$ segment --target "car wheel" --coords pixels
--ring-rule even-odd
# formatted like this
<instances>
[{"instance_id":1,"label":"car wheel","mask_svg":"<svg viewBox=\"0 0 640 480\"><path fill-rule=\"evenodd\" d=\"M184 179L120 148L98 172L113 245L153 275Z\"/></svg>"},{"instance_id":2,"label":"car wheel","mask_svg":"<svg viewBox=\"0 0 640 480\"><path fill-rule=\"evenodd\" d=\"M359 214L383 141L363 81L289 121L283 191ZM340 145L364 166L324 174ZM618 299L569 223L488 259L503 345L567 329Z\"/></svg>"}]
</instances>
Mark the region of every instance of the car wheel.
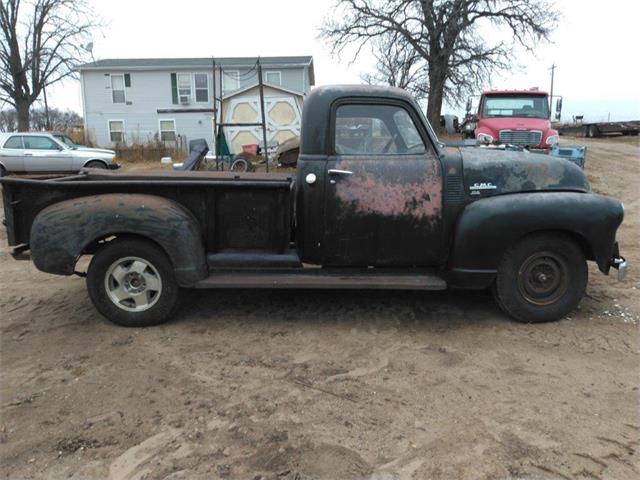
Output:
<instances>
[{"instance_id":1,"label":"car wheel","mask_svg":"<svg viewBox=\"0 0 640 480\"><path fill-rule=\"evenodd\" d=\"M594 125L590 125L588 128L587 133L587 137L591 138L595 138L599 136L599 132L598 128Z\"/></svg>"},{"instance_id":2,"label":"car wheel","mask_svg":"<svg viewBox=\"0 0 640 480\"><path fill-rule=\"evenodd\" d=\"M7 174L7 172L4 166L0 165L0 177L5 177Z\"/></svg>"},{"instance_id":3,"label":"car wheel","mask_svg":"<svg viewBox=\"0 0 640 480\"><path fill-rule=\"evenodd\" d=\"M107 165L103 162L102 161L94 160L95 161L91 161L84 165L84 168L107 169Z\"/></svg>"},{"instance_id":4,"label":"car wheel","mask_svg":"<svg viewBox=\"0 0 640 480\"><path fill-rule=\"evenodd\" d=\"M177 306L179 290L171 262L163 250L151 242L137 239L117 239L108 243L95 254L90 264L87 274L87 286L90 298L97 310L109 320L119 325L129 327L142 327L160 324L168 320L174 312Z\"/></svg>"},{"instance_id":5,"label":"car wheel","mask_svg":"<svg viewBox=\"0 0 640 480\"><path fill-rule=\"evenodd\" d=\"M494 289L494 295L500 308L517 320L523 322L542 322L558 320L573 310L583 297L587 285L588 273L585 256L580 246L570 237L560 234L534 234L525 238L506 251L499 266Z\"/></svg>"}]
</instances>

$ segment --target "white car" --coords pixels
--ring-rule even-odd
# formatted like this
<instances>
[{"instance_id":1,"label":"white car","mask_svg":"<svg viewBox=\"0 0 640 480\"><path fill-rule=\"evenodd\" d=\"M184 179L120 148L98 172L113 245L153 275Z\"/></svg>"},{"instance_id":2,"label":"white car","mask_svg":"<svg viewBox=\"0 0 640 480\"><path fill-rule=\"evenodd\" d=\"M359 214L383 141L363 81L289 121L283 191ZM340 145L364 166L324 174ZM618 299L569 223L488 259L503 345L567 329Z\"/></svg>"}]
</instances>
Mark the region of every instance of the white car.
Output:
<instances>
[{"instance_id":1,"label":"white car","mask_svg":"<svg viewBox=\"0 0 640 480\"><path fill-rule=\"evenodd\" d=\"M106 149L90 147L83 145L75 143L69 136L64 133L58 132L51 132L51 134L55 139L64 144L70 148L77 150L96 152L109 153L112 155L115 155L115 151L110 149Z\"/></svg>"},{"instance_id":2,"label":"white car","mask_svg":"<svg viewBox=\"0 0 640 480\"><path fill-rule=\"evenodd\" d=\"M115 152L110 150L87 150L71 147L60 141L49 133L35 132L16 132L12 133L0 133L0 176L10 173L48 173L77 172L82 168L93 168L114 169L119 167L115 160Z\"/></svg>"}]
</instances>

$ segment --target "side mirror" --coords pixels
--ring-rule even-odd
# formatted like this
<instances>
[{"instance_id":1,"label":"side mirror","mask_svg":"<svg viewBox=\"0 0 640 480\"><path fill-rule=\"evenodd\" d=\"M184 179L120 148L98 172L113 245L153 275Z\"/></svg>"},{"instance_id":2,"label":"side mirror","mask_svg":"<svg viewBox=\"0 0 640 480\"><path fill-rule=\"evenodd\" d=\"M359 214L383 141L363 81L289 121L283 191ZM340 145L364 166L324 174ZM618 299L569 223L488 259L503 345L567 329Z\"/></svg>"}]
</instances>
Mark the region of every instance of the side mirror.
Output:
<instances>
[{"instance_id":1,"label":"side mirror","mask_svg":"<svg viewBox=\"0 0 640 480\"><path fill-rule=\"evenodd\" d=\"M562 98L558 98L556 102L556 113L561 113L562 107Z\"/></svg>"},{"instance_id":2,"label":"side mirror","mask_svg":"<svg viewBox=\"0 0 640 480\"><path fill-rule=\"evenodd\" d=\"M561 116L562 106L562 98L558 98L556 102L556 111L555 116L556 120L560 120Z\"/></svg>"}]
</instances>

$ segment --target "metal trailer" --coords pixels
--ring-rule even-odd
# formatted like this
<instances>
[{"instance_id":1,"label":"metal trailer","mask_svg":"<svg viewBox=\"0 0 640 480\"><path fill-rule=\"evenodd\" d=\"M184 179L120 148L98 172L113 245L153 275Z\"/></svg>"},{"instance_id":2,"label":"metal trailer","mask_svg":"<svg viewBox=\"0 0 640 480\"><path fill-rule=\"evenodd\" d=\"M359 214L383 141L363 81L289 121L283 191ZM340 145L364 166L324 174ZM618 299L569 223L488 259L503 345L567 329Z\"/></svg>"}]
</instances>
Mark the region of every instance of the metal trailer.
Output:
<instances>
[{"instance_id":1,"label":"metal trailer","mask_svg":"<svg viewBox=\"0 0 640 480\"><path fill-rule=\"evenodd\" d=\"M608 122L579 123L567 125L558 125L555 127L558 131L560 135L565 135L582 136L590 138L595 138L612 134L619 134L633 136L637 136L640 131L640 120L632 121Z\"/></svg>"}]
</instances>

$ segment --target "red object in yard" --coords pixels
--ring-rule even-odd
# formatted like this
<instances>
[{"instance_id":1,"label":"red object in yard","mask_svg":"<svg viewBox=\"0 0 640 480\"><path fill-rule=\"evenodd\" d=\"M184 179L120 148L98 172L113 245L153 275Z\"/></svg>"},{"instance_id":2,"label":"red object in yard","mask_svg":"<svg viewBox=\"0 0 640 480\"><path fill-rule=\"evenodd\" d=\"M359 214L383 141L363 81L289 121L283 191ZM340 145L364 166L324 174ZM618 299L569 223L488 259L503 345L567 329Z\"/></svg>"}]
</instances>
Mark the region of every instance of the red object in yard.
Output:
<instances>
[{"instance_id":1,"label":"red object in yard","mask_svg":"<svg viewBox=\"0 0 640 480\"><path fill-rule=\"evenodd\" d=\"M251 155L257 155L258 148L258 144L245 144L247 145L242 145L242 152Z\"/></svg>"}]
</instances>

